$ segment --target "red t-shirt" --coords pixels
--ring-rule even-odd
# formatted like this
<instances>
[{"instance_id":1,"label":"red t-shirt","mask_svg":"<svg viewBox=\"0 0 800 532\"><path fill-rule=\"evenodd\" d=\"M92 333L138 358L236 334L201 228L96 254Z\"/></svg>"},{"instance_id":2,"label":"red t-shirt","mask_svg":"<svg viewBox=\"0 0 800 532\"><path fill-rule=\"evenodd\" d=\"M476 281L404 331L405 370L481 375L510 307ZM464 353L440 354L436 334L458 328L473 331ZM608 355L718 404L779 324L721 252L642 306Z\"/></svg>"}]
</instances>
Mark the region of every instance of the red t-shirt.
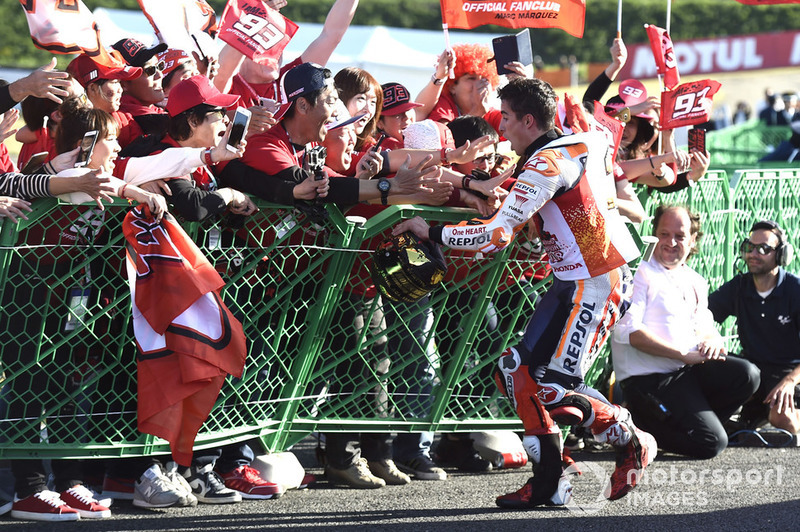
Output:
<instances>
[{"instance_id":1,"label":"red t-shirt","mask_svg":"<svg viewBox=\"0 0 800 532\"><path fill-rule=\"evenodd\" d=\"M120 111L124 113L129 113L134 116L137 116L149 114L166 114L165 110L152 104L148 105L143 103L139 100L129 94L123 93L120 102Z\"/></svg>"},{"instance_id":2,"label":"red t-shirt","mask_svg":"<svg viewBox=\"0 0 800 532\"><path fill-rule=\"evenodd\" d=\"M428 119L439 122L448 123L462 115L452 95L448 93L442 93L430 114L428 115ZM499 134L499 128L501 117L499 109L489 109L483 117Z\"/></svg>"},{"instance_id":3,"label":"red t-shirt","mask_svg":"<svg viewBox=\"0 0 800 532\"><path fill-rule=\"evenodd\" d=\"M33 132L37 139L35 142L21 145L17 163L19 168L23 168L34 154L42 152L49 152L48 161L57 155L55 147L55 139L50 134L48 128L42 128Z\"/></svg>"}]
</instances>

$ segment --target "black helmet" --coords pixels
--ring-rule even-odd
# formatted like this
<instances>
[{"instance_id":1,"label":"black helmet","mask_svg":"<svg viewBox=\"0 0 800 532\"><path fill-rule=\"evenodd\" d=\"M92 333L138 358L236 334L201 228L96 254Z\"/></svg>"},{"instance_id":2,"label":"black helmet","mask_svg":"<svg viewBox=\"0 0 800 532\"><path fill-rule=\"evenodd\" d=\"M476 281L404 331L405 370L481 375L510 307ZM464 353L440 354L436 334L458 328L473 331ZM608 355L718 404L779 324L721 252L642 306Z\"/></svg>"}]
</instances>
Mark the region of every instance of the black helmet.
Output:
<instances>
[{"instance_id":1,"label":"black helmet","mask_svg":"<svg viewBox=\"0 0 800 532\"><path fill-rule=\"evenodd\" d=\"M442 251L439 245L433 242L421 241L412 232L406 232L400 235L391 237L382 243L373 255L371 270L372 279L381 294L394 301L411 302L417 301L426 295L442 281L447 269Z\"/></svg>"}]
</instances>

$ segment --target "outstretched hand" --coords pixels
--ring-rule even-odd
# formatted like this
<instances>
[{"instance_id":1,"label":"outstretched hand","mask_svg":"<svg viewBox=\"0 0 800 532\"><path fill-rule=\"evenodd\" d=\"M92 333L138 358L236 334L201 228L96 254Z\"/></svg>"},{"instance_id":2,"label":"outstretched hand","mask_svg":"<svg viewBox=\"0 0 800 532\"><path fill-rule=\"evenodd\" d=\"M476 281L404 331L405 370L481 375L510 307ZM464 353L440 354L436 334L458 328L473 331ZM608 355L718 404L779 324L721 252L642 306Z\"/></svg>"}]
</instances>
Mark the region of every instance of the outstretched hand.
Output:
<instances>
[{"instance_id":1,"label":"outstretched hand","mask_svg":"<svg viewBox=\"0 0 800 532\"><path fill-rule=\"evenodd\" d=\"M56 66L56 59L53 57L50 63L36 70L27 76L12 83L9 86L10 95L14 101L20 102L28 96L34 96L40 98L47 98L61 104L63 98L69 95L66 89L71 85L68 73L54 70Z\"/></svg>"},{"instance_id":2,"label":"outstretched hand","mask_svg":"<svg viewBox=\"0 0 800 532\"><path fill-rule=\"evenodd\" d=\"M395 176L391 181L392 185L391 192L398 195L411 195L423 190L431 192L432 188L429 185L433 183L438 183L441 175L441 171L438 165L433 162L433 157L429 156L425 157L416 165L410 166L411 160L410 156L408 156L398 170Z\"/></svg>"}]
</instances>

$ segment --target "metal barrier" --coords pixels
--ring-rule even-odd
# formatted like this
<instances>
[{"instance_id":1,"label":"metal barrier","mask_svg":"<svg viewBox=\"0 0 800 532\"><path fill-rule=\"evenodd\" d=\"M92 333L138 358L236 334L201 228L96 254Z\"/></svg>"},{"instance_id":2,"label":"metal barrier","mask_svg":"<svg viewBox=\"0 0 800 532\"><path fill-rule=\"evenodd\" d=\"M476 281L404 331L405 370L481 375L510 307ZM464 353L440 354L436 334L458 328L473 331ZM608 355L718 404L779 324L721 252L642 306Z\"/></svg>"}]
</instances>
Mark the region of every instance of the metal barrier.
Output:
<instances>
[{"instance_id":1,"label":"metal barrier","mask_svg":"<svg viewBox=\"0 0 800 532\"><path fill-rule=\"evenodd\" d=\"M524 239L503 253L478 260L473 254L449 253L450 273L440 289L418 304L396 304L374 297L368 272L372 250L400 219L419 213L433 221L459 221L475 214L463 209L389 207L362 224L347 220L336 208L329 208L330 217L319 226L290 210L262 203L260 212L246 220L232 215L216 222L182 224L226 280L223 298L244 327L250 350L243 378L226 380L215 407L198 436L196 448L211 447L260 436L270 450L282 450L312 430L363 431L474 430L484 428L519 428L515 414L496 392L491 375L498 354L517 336L547 283L542 263L531 262ZM104 211L39 199L27 221L4 223L0 237L0 274L4 280L2 305L3 377L0 395L0 455L7 457L115 457L169 452L166 442L136 431L136 350L132 335L129 288L124 273L124 238L119 226L129 204L118 202Z\"/></svg>"},{"instance_id":2,"label":"metal barrier","mask_svg":"<svg viewBox=\"0 0 800 532\"><path fill-rule=\"evenodd\" d=\"M397 206L384 209L358 206L349 215L373 214L366 222L329 207L330 217L318 225L289 209L262 203L260 212L248 219L231 215L215 222L182 224L227 281L222 297L243 324L250 348L243 378L226 380L214 409L197 437L197 449L260 437L270 451L283 450L313 431L382 432L389 431L519 429L520 425L509 404L497 394L491 375L499 353L518 338L548 282L542 263L532 260L525 236L504 252L486 257L448 251L449 275L432 295L415 304L394 303L375 297L368 271L372 251L399 220L419 214L434 222L463 220L474 215L468 210ZM0 399L0 457L117 457L169 452L167 442L138 432L136 425L136 350L132 335L129 288L124 273L124 238L119 228L129 204L118 202L104 211L39 199L27 221L4 222L0 236L0 274L3 290L0 328L3 348ZM692 188L666 196L654 190L641 195L650 215L661 201L687 203L703 215L704 240L691 265L709 280L712 289L734 275L739 242L756 218L774 218L792 235L800 231L800 170L737 171L730 183L725 172L712 172ZM610 370L606 349L589 373L589 383L604 382ZM650 232L650 222L641 224L642 235Z\"/></svg>"},{"instance_id":3,"label":"metal barrier","mask_svg":"<svg viewBox=\"0 0 800 532\"><path fill-rule=\"evenodd\" d=\"M712 168L718 168L722 166L738 165L739 168L755 163L774 149L783 141L789 139L791 135L791 129L787 126L765 126L756 118L743 124L709 132L707 138L707 148L711 155Z\"/></svg>"}]
</instances>

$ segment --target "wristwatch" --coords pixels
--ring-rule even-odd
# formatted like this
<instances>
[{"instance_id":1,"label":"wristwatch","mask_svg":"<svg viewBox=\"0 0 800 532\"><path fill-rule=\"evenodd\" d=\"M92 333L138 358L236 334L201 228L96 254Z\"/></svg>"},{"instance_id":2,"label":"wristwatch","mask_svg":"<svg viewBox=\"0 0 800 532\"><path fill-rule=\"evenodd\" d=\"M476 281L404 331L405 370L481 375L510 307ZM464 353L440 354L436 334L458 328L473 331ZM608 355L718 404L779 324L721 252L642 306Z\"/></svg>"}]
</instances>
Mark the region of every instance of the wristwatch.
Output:
<instances>
[{"instance_id":1,"label":"wristwatch","mask_svg":"<svg viewBox=\"0 0 800 532\"><path fill-rule=\"evenodd\" d=\"M381 201L382 205L388 205L388 198L389 192L391 188L391 184L389 180L384 177L382 177L378 180L377 187L381 194Z\"/></svg>"}]
</instances>

